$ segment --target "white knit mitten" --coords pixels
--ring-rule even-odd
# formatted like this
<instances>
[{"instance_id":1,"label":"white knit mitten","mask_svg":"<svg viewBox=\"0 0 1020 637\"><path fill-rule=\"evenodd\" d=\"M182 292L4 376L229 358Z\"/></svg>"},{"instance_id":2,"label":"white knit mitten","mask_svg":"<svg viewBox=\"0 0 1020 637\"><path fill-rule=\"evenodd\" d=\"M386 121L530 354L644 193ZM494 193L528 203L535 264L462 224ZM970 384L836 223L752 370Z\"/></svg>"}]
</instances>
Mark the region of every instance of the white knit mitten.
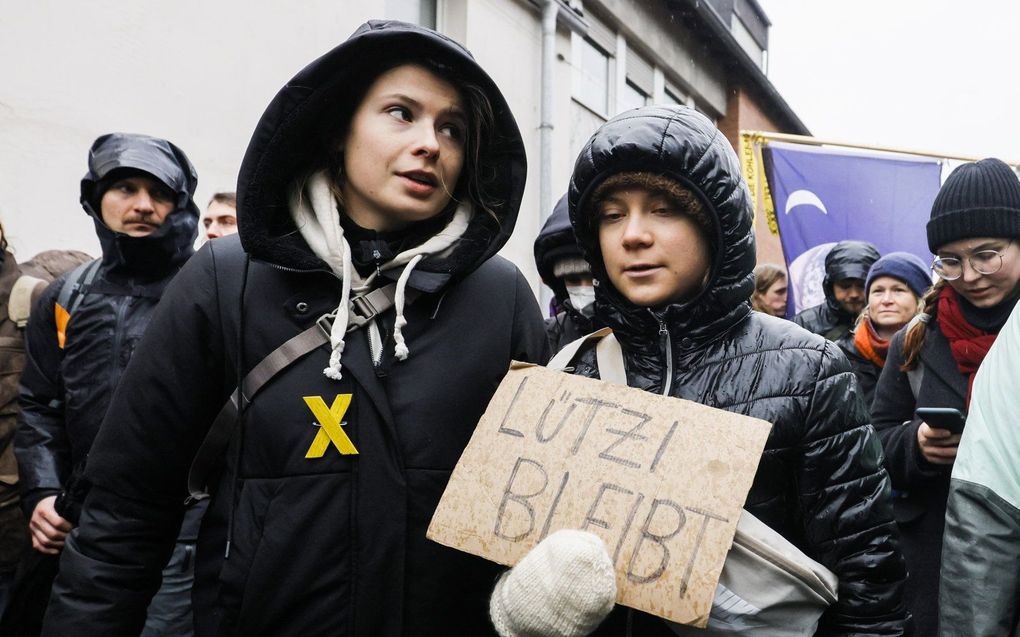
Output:
<instances>
[{"instance_id":1,"label":"white knit mitten","mask_svg":"<svg viewBox=\"0 0 1020 637\"><path fill-rule=\"evenodd\" d=\"M575 530L559 530L540 542L514 567L499 578L490 601L490 618L501 637L582 637L594 631L613 608L617 591L613 564L601 539L594 534Z\"/></svg>"}]
</instances>

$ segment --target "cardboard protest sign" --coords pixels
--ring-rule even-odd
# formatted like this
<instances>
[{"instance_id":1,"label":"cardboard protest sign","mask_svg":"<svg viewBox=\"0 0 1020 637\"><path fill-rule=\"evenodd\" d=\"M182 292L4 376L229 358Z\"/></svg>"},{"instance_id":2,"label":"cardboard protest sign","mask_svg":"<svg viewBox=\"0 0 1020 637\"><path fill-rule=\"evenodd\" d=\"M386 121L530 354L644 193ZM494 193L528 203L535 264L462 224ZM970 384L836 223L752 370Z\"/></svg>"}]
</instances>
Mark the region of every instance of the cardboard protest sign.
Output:
<instances>
[{"instance_id":1,"label":"cardboard protest sign","mask_svg":"<svg viewBox=\"0 0 1020 637\"><path fill-rule=\"evenodd\" d=\"M516 362L497 390L452 475L428 530L429 539L507 565L514 565L539 541L559 528L583 529L601 536L617 569L618 602L677 622L705 627L719 576L771 425L764 421L689 402Z\"/></svg>"}]
</instances>

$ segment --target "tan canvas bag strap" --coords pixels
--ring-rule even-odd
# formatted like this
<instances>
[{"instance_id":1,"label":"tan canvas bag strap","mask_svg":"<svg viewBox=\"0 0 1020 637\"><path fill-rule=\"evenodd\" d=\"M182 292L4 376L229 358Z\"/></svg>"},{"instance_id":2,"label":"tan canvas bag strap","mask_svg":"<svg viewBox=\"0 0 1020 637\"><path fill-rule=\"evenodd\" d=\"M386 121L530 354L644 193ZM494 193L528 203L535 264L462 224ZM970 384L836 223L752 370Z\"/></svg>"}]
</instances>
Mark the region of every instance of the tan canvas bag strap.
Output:
<instances>
[{"instance_id":1,"label":"tan canvas bag strap","mask_svg":"<svg viewBox=\"0 0 1020 637\"><path fill-rule=\"evenodd\" d=\"M592 340L600 339L606 335L612 333L611 328L604 328L573 341L564 346L549 362L546 366L547 368L562 371L572 365L574 357L584 344Z\"/></svg>"},{"instance_id":2,"label":"tan canvas bag strap","mask_svg":"<svg viewBox=\"0 0 1020 637\"><path fill-rule=\"evenodd\" d=\"M606 382L626 386L627 384L623 354L619 343L614 334L611 332L600 338L596 346L596 355L600 378Z\"/></svg>"},{"instance_id":3,"label":"tan canvas bag strap","mask_svg":"<svg viewBox=\"0 0 1020 637\"><path fill-rule=\"evenodd\" d=\"M626 379L624 361L622 351L618 341L610 328L603 328L569 343L560 350L547 365L547 368L560 371L572 366L575 356L586 343L596 342L596 358L601 379L607 382L626 386Z\"/></svg>"}]
</instances>

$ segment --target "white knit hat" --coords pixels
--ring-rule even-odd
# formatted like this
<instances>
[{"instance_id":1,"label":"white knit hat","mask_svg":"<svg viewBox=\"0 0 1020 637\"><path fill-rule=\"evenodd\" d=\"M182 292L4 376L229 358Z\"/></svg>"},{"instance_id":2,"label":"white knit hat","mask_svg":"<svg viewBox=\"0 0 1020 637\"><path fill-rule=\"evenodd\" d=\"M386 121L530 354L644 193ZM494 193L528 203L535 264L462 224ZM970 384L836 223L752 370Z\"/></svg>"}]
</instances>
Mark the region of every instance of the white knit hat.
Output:
<instances>
[{"instance_id":1,"label":"white knit hat","mask_svg":"<svg viewBox=\"0 0 1020 637\"><path fill-rule=\"evenodd\" d=\"M514 567L498 580L490 601L490 616L500 637L582 637L594 631L613 608L617 591L613 564L601 539L592 533L574 530L559 530L540 542Z\"/></svg>"},{"instance_id":2,"label":"white knit hat","mask_svg":"<svg viewBox=\"0 0 1020 637\"><path fill-rule=\"evenodd\" d=\"M579 256L568 256L557 260L554 264L553 269L553 275L558 278L574 275L591 275L591 269L589 263Z\"/></svg>"}]
</instances>

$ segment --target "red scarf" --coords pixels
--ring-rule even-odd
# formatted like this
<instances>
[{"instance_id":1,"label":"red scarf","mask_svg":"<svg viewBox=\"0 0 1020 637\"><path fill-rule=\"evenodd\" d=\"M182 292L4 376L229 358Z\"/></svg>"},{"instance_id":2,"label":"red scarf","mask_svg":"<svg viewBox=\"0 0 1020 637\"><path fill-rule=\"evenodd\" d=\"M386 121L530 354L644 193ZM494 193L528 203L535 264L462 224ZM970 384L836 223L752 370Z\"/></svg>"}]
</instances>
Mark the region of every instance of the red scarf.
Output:
<instances>
[{"instance_id":1,"label":"red scarf","mask_svg":"<svg viewBox=\"0 0 1020 637\"><path fill-rule=\"evenodd\" d=\"M884 367L889 347L889 340L880 338L872 326L870 320L864 319L854 334L854 344L859 353L866 359L874 364L880 369Z\"/></svg>"},{"instance_id":2,"label":"red scarf","mask_svg":"<svg viewBox=\"0 0 1020 637\"><path fill-rule=\"evenodd\" d=\"M988 351L996 339L996 335L979 330L967 322L962 312L958 295L951 286L946 285L939 294L937 320L941 331L949 342L952 355L956 362L960 372L968 377L967 405L968 409L975 374Z\"/></svg>"}]
</instances>

